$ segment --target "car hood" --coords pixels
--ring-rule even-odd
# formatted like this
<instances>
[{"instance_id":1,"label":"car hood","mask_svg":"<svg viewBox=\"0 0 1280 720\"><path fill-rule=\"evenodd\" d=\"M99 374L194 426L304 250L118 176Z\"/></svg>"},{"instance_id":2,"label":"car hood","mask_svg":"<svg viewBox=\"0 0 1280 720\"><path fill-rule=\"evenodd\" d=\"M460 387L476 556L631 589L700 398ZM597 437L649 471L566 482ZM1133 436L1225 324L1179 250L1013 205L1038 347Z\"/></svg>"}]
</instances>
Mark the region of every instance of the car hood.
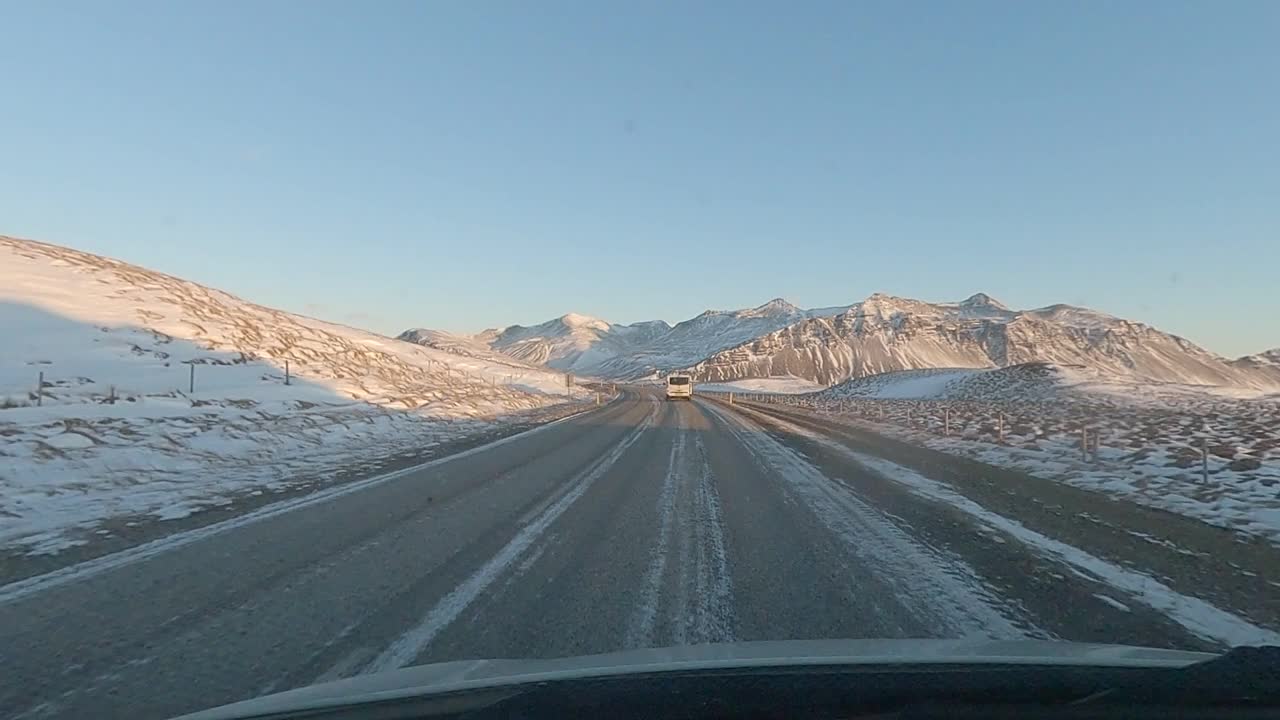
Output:
<instances>
[{"instance_id":1,"label":"car hood","mask_svg":"<svg viewBox=\"0 0 1280 720\"><path fill-rule=\"evenodd\" d=\"M634 650L564 658L467 660L423 665L310 686L227 705L183 716L180 720L228 720L282 712L324 708L458 691L521 685L525 683L683 671L842 665L973 664L1074 665L1120 667L1180 667L1214 658L1214 654L1127 646L1032 640L795 640L744 642Z\"/></svg>"}]
</instances>

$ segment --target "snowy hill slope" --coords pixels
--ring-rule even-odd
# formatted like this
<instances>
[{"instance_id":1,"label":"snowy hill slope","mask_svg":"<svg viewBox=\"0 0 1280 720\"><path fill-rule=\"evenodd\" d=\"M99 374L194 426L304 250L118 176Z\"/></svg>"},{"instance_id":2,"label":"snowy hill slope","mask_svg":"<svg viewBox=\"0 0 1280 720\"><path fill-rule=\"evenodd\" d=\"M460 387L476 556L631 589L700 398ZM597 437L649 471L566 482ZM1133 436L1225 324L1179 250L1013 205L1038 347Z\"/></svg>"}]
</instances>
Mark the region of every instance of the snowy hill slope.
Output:
<instances>
[{"instance_id":1,"label":"snowy hill slope","mask_svg":"<svg viewBox=\"0 0 1280 720\"><path fill-rule=\"evenodd\" d=\"M660 320L621 325L574 313L531 327L512 326L502 330L488 330L473 337L497 351L526 362L592 375L617 379L634 379L693 363L724 348L728 348L807 317L807 312L779 298L754 308L732 311L709 310L694 318L672 326Z\"/></svg>"},{"instance_id":2,"label":"snowy hill slope","mask_svg":"<svg viewBox=\"0 0 1280 720\"><path fill-rule=\"evenodd\" d=\"M663 321L655 321L626 326L613 324L588 316L571 313L556 319L531 327L511 326L501 330L490 330L475 336L475 340L497 351L526 362L564 370L587 371L610 359L629 352L670 329Z\"/></svg>"},{"instance_id":3,"label":"snowy hill slope","mask_svg":"<svg viewBox=\"0 0 1280 720\"><path fill-rule=\"evenodd\" d=\"M1233 366L1242 369L1259 372L1276 377L1280 377L1280 347L1260 353L1239 358L1231 362Z\"/></svg>"},{"instance_id":4,"label":"snowy hill slope","mask_svg":"<svg viewBox=\"0 0 1280 720\"><path fill-rule=\"evenodd\" d=\"M250 398L257 388L281 386L286 360L295 379L334 401L359 401L438 413L444 417L543 405L543 399L518 390L493 387L494 381L520 375L522 385L555 392L564 385L560 375L499 358L470 358L399 342L376 334L255 305L221 291L103 257L46 244L1 237L0 323L12 331L0 354L5 372L0 378L0 395L23 395L34 386L35 373L43 368L49 387L45 404L94 402L115 385L119 394L142 394L188 388L188 362L220 368L247 366L248 372L197 369L197 393L215 385L230 390L247 382L243 390Z\"/></svg>"},{"instance_id":5,"label":"snowy hill slope","mask_svg":"<svg viewBox=\"0 0 1280 720\"><path fill-rule=\"evenodd\" d=\"M686 368L702 381L728 381L741 378L788 374L830 384L847 379L901 370L935 368L994 368L1036 362L1083 366L1116 378L1157 382L1250 388L1261 391L1280 389L1280 373L1224 359L1186 340L1144 325L1084 308L1061 305L1026 311L1012 311L981 293L959 303L929 303L875 293L840 315L808 318L714 354Z\"/></svg>"},{"instance_id":6,"label":"snowy hill slope","mask_svg":"<svg viewBox=\"0 0 1280 720\"><path fill-rule=\"evenodd\" d=\"M1012 402L1044 401L1062 396L1085 378L1087 374L1045 363L1029 363L994 369L936 368L895 371L852 379L816 394L822 401L852 398L939 400L978 400Z\"/></svg>"},{"instance_id":7,"label":"snowy hill slope","mask_svg":"<svg viewBox=\"0 0 1280 720\"><path fill-rule=\"evenodd\" d=\"M57 246L0 236L0 505L0 544L19 536L32 547L64 537L67 526L132 512L178 518L205 503L240 493L282 487L301 475L438 443L484 427L503 416L562 403L564 376L487 351L473 357L421 346L256 305L220 291L112 259Z\"/></svg>"},{"instance_id":8,"label":"snowy hill slope","mask_svg":"<svg viewBox=\"0 0 1280 720\"><path fill-rule=\"evenodd\" d=\"M507 367L516 373L545 372L546 368L522 361L514 357L494 350L487 344L471 336L424 328L414 328L401 333L396 339L453 354L483 360L495 366Z\"/></svg>"},{"instance_id":9,"label":"snowy hill slope","mask_svg":"<svg viewBox=\"0 0 1280 720\"><path fill-rule=\"evenodd\" d=\"M806 312L778 297L755 308L732 311L709 310L694 318L675 325L668 334L654 340L651 344L627 359L632 365L629 376L647 375L654 370L662 371L684 366L750 339L786 326L805 317ZM613 366L620 369L624 366L620 363Z\"/></svg>"}]
</instances>

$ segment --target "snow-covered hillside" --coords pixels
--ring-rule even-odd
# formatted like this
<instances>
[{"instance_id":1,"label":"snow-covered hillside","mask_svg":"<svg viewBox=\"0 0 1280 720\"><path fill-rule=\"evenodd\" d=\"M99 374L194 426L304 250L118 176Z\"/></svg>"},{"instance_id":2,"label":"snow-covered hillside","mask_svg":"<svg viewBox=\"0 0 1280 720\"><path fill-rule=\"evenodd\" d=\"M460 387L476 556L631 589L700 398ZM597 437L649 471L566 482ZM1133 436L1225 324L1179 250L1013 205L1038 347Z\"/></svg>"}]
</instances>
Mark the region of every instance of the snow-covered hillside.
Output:
<instances>
[{"instance_id":1,"label":"snow-covered hillside","mask_svg":"<svg viewBox=\"0 0 1280 720\"><path fill-rule=\"evenodd\" d=\"M587 372L613 358L633 351L670 330L665 322L655 321L626 325L616 325L584 315L570 313L556 319L531 327L515 325L501 330L488 330L474 337L475 341L507 355L526 362L564 370Z\"/></svg>"},{"instance_id":2,"label":"snow-covered hillside","mask_svg":"<svg viewBox=\"0 0 1280 720\"><path fill-rule=\"evenodd\" d=\"M456 355L479 359L496 366L509 368L510 372L519 373L537 372L541 376L547 368L538 365L528 363L493 349L487 344L472 336L425 328L415 328L399 334L396 339Z\"/></svg>"},{"instance_id":3,"label":"snow-covered hillside","mask_svg":"<svg viewBox=\"0 0 1280 720\"><path fill-rule=\"evenodd\" d=\"M531 327L512 326L499 330L488 330L469 338L474 342L522 361L592 376L623 380L638 379L694 363L721 350L734 346L807 317L814 311L804 311L779 298L754 308L731 311L710 310L673 327L660 320L621 325L574 313ZM399 336L408 341L431 345L435 339L411 329Z\"/></svg>"},{"instance_id":4,"label":"snow-covered hillside","mask_svg":"<svg viewBox=\"0 0 1280 720\"><path fill-rule=\"evenodd\" d=\"M1117 379L1213 386L1229 386L1264 391L1280 390L1280 368L1229 361L1179 337L1161 332L1148 326L1084 308L1060 305L1025 311L1012 311L982 293L959 303L931 303L876 293L843 313L828 317L810 317L717 353L685 368L703 382L786 374L808 378L824 384L898 370L941 368L992 368L1039 362L1081 366Z\"/></svg>"},{"instance_id":5,"label":"snow-covered hillside","mask_svg":"<svg viewBox=\"0 0 1280 720\"><path fill-rule=\"evenodd\" d=\"M1280 376L1280 347L1257 354L1242 357L1232 361L1232 365L1241 369L1260 370L1269 373L1274 373Z\"/></svg>"},{"instance_id":6,"label":"snow-covered hillside","mask_svg":"<svg viewBox=\"0 0 1280 720\"><path fill-rule=\"evenodd\" d=\"M1280 543L1280 394L1264 395L1229 386L1190 385L1119 379L1091 369L1032 363L993 369L945 369L907 370L854 379L818 393L796 398L763 398L816 409L880 434L1139 502ZM1090 448L1086 453L1081 440L1087 437Z\"/></svg>"},{"instance_id":7,"label":"snow-covered hillside","mask_svg":"<svg viewBox=\"0 0 1280 720\"><path fill-rule=\"evenodd\" d=\"M483 428L501 417L564 402L564 375L518 362L482 347L473 355L421 346L252 304L223 292L115 260L52 245L0 236L0 481L0 545L19 538L31 545L57 541L68 526L123 514L148 513L174 517L235 494L287 485L295 476L445 441Z\"/></svg>"},{"instance_id":8,"label":"snow-covered hillside","mask_svg":"<svg viewBox=\"0 0 1280 720\"><path fill-rule=\"evenodd\" d=\"M694 318L677 324L669 331L629 354L617 356L595 368L597 374L608 377L634 379L687 366L722 350L783 327L806 317L805 311L779 298L750 309L731 311L708 310Z\"/></svg>"}]
</instances>

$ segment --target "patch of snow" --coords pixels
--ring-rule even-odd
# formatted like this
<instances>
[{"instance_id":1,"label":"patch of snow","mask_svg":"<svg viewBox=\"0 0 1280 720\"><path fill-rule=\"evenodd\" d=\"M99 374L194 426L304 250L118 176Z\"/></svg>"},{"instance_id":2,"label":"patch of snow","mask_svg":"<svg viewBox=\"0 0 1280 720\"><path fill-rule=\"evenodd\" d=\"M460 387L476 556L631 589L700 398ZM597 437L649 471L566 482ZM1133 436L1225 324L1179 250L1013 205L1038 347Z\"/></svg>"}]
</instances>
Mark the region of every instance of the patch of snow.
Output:
<instances>
[{"instance_id":1,"label":"patch of snow","mask_svg":"<svg viewBox=\"0 0 1280 720\"><path fill-rule=\"evenodd\" d=\"M747 378L725 383L704 383L696 385L696 391L724 393L730 392L755 393L796 394L810 393L824 389L821 385L807 379L788 376L781 377L757 378Z\"/></svg>"},{"instance_id":2,"label":"patch of snow","mask_svg":"<svg viewBox=\"0 0 1280 720\"><path fill-rule=\"evenodd\" d=\"M168 535L121 551L98 557L43 574L0 586L0 604L14 601L51 588L85 579L116 568L123 567L221 533L317 504L331 501L376 485L382 484L412 473L492 450L532 434L543 432L573 416L569 415L516 435L512 435L445 457L345 484L327 487L307 494L277 501L223 521ZM41 554L84 543L67 540L60 528L50 532L25 538L41 543L39 549ZM130 521L125 525L136 526L136 522Z\"/></svg>"},{"instance_id":3,"label":"patch of snow","mask_svg":"<svg viewBox=\"0 0 1280 720\"><path fill-rule=\"evenodd\" d=\"M1099 392L1097 386L1029 382L1009 377L1007 369L979 372L948 387L946 400L885 400L845 394L856 382L794 401L873 431L936 450L971 458L1187 516L1235 532L1261 537L1280 545L1280 401L1268 398L1235 399L1179 386L1140 385L1125 391ZM1087 432L1093 448L1086 459L1080 448L1081 430ZM1202 470L1202 444L1207 453L1207 479Z\"/></svg>"},{"instance_id":4,"label":"patch of snow","mask_svg":"<svg viewBox=\"0 0 1280 720\"><path fill-rule=\"evenodd\" d=\"M0 348L0 517L0 545L22 544L38 550L57 546L50 535L74 536L106 518L128 515L170 517L256 490L280 489L296 481L332 476L335 469L485 431L521 413L548 411L567 402L564 374L519 362L479 344L436 334L437 346L423 346L256 305L220 291L112 259L57 246L0 236L0 325L6 333Z\"/></svg>"}]
</instances>

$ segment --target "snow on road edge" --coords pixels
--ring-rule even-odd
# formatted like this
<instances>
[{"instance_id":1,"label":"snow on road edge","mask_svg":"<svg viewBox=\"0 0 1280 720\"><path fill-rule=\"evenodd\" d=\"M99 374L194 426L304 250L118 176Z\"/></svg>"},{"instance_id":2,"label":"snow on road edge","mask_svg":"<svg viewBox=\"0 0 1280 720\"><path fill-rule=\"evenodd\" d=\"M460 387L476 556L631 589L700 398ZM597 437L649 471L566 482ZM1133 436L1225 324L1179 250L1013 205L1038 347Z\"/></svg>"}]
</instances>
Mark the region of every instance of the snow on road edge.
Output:
<instances>
[{"instance_id":1,"label":"snow on road edge","mask_svg":"<svg viewBox=\"0 0 1280 720\"><path fill-rule=\"evenodd\" d=\"M905 467L881 458L852 450L832 440L788 422L769 416L767 421L788 432L821 444L889 480L900 484L919 496L953 506L992 528L1011 536L1031 548L1084 572L1138 602L1164 614L1198 637L1230 646L1269 644L1280 644L1280 633L1260 626L1202 600L1179 593L1150 575L1121 567L1065 543L1052 539L1026 527L1019 522L991 511L940 483Z\"/></svg>"},{"instance_id":2,"label":"snow on road edge","mask_svg":"<svg viewBox=\"0 0 1280 720\"><path fill-rule=\"evenodd\" d=\"M6 604L72 582L82 581L104 572L135 563L221 533L316 504L325 502L420 471L495 448L561 424L597 408L593 407L537 427L501 438L495 441L411 467L324 489L309 494L272 503L245 514L216 523L166 536L134 547L0 586L0 604Z\"/></svg>"},{"instance_id":3,"label":"snow on road edge","mask_svg":"<svg viewBox=\"0 0 1280 720\"><path fill-rule=\"evenodd\" d=\"M850 553L888 585L902 589L896 599L920 621L935 623L955 635L1016 639L1049 636L1044 631L1034 627L994 591L965 561L917 541L877 510L863 502L841 484L837 483L742 415L708 404L703 406L718 417L740 443L751 451L763 466L770 467L848 549Z\"/></svg>"}]
</instances>

